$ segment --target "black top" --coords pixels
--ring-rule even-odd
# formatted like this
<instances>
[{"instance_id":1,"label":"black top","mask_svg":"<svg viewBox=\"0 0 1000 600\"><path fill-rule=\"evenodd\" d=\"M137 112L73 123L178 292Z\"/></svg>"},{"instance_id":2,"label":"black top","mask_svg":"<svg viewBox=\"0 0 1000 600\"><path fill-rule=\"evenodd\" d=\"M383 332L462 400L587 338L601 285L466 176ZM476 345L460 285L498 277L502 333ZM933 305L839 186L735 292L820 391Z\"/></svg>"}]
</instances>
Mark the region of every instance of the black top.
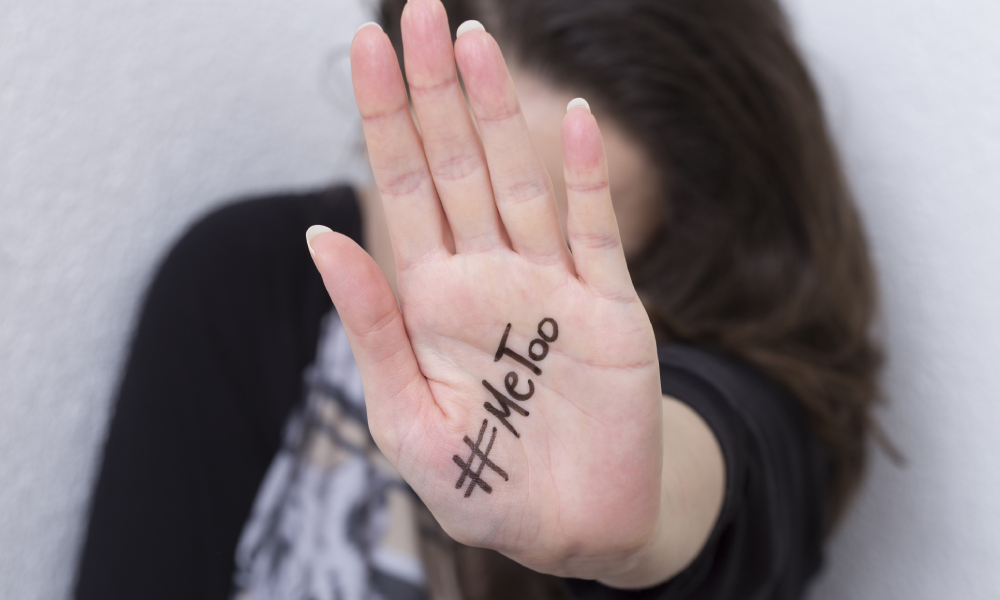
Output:
<instances>
[{"instance_id":1,"label":"black top","mask_svg":"<svg viewBox=\"0 0 1000 600\"><path fill-rule=\"evenodd\" d=\"M674 344L659 348L662 392L687 404L702 416L719 441L726 464L726 491L720 515L703 550L689 567L660 587L626 594L588 581L568 581L574 596L581 600L616 599L720 599L789 600L801 597L810 578L818 571L821 561L823 491L825 467L819 446L806 431L797 403L788 393L742 361L692 346Z\"/></svg>"},{"instance_id":2,"label":"black top","mask_svg":"<svg viewBox=\"0 0 1000 600\"><path fill-rule=\"evenodd\" d=\"M308 226L322 223L360 242L361 220L354 192L346 186L315 193L271 197L241 202L216 211L196 224L170 252L147 293L116 402L90 511L88 530L78 570L77 599L225 599L231 591L236 544L259 485L279 446L284 423L303 393L303 371L314 359L321 320L332 306L303 241ZM806 584L821 565L824 456L807 431L797 402L786 392L740 360L691 346L669 345L660 348L662 391L689 405L703 417L718 438L726 463L727 488L720 516L706 546L690 567L663 585L639 592L624 592L581 580L566 580L566 588L579 600L628 598L785 600L802 597Z\"/></svg>"}]
</instances>

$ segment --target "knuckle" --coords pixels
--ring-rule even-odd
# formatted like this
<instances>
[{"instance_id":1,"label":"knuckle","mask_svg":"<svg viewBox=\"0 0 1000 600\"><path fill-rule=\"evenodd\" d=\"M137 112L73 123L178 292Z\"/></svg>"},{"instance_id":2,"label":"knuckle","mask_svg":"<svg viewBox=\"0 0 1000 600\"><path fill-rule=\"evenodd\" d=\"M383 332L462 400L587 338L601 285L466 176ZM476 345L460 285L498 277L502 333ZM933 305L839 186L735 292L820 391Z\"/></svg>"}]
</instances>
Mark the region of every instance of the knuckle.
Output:
<instances>
[{"instance_id":1,"label":"knuckle","mask_svg":"<svg viewBox=\"0 0 1000 600\"><path fill-rule=\"evenodd\" d=\"M567 190L574 193L581 194L590 194L603 192L609 188L609 184L607 180L600 180L595 182L585 183L581 182L577 183L567 183Z\"/></svg>"},{"instance_id":2,"label":"knuckle","mask_svg":"<svg viewBox=\"0 0 1000 600\"><path fill-rule=\"evenodd\" d=\"M521 106L516 102L512 105L501 105L486 114L477 115L477 119L480 123L489 125L494 124L502 124L521 115Z\"/></svg>"},{"instance_id":3,"label":"knuckle","mask_svg":"<svg viewBox=\"0 0 1000 600\"><path fill-rule=\"evenodd\" d=\"M410 80L409 87L411 96L434 96L451 92L458 85L458 80L456 76L449 76L437 81L432 80L422 81L418 81Z\"/></svg>"},{"instance_id":4,"label":"knuckle","mask_svg":"<svg viewBox=\"0 0 1000 600\"><path fill-rule=\"evenodd\" d=\"M401 317L398 310L388 310L371 321L363 330L358 332L359 338L373 338L377 340L381 338L381 334L389 327L395 324Z\"/></svg>"},{"instance_id":5,"label":"knuckle","mask_svg":"<svg viewBox=\"0 0 1000 600\"><path fill-rule=\"evenodd\" d=\"M435 180L442 181L456 181L464 179L477 172L481 169L482 165L479 155L466 151L462 151L441 158L435 161L431 167L432 174Z\"/></svg>"},{"instance_id":6,"label":"knuckle","mask_svg":"<svg viewBox=\"0 0 1000 600\"><path fill-rule=\"evenodd\" d=\"M428 174L426 168L419 167L414 169L388 174L382 178L378 185L380 193L384 196L390 196L395 197L407 195L413 193L425 184L428 179Z\"/></svg>"},{"instance_id":7,"label":"knuckle","mask_svg":"<svg viewBox=\"0 0 1000 600\"><path fill-rule=\"evenodd\" d=\"M536 178L526 180L518 181L506 185L500 186L497 192L497 202L508 204L519 204L539 199L546 199L549 195L548 185Z\"/></svg>"},{"instance_id":8,"label":"knuckle","mask_svg":"<svg viewBox=\"0 0 1000 600\"><path fill-rule=\"evenodd\" d=\"M620 244L617 236L609 232L574 232L569 234L569 239L571 248L576 249L601 250L612 250L617 249Z\"/></svg>"},{"instance_id":9,"label":"knuckle","mask_svg":"<svg viewBox=\"0 0 1000 600\"><path fill-rule=\"evenodd\" d=\"M377 125L385 121L399 117L405 111L409 110L408 104L382 110L364 111L361 114L363 124L371 126Z\"/></svg>"}]
</instances>

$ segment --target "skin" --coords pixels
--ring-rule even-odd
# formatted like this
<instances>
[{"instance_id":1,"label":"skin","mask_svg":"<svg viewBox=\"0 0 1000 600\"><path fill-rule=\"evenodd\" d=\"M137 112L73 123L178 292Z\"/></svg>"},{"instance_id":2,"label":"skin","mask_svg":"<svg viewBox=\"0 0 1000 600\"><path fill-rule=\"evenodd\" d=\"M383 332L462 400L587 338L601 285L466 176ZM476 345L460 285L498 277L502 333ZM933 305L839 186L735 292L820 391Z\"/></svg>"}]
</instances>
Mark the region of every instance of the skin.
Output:
<instances>
[{"instance_id":1,"label":"skin","mask_svg":"<svg viewBox=\"0 0 1000 600\"><path fill-rule=\"evenodd\" d=\"M592 579L623 588L648 587L672 577L698 555L718 515L725 485L723 459L716 440L704 422L683 403L661 396L653 329L628 276L624 253L639 246L655 225L655 191L662 184L639 148L610 123L604 141L594 116L584 107L565 112L566 94L523 72L517 72L517 90L497 44L487 32L467 31L452 45L444 9L438 0L410 0L403 14L402 28L413 113L390 41L376 26L358 31L351 49L354 86L377 188L362 193L371 256L345 236L328 231L310 241L316 263L344 324L363 379L371 432L378 446L453 538L464 544L492 548L539 572ZM465 436L475 439L484 419L498 429L490 458L510 476L506 481L488 468L482 473L493 493L477 488L467 497L455 485L461 471L452 456L469 457ZM505 357L497 363L493 357L508 322L512 326L507 346L524 355L544 317L556 319L560 331L537 375ZM492 399L482 380L501 390L508 371L520 375L519 392L532 380L536 393L520 405L530 413L508 417L521 436L515 438L482 404ZM456 63L466 86L467 98L458 83ZM558 189L548 175L561 172Z\"/></svg>"}]
</instances>

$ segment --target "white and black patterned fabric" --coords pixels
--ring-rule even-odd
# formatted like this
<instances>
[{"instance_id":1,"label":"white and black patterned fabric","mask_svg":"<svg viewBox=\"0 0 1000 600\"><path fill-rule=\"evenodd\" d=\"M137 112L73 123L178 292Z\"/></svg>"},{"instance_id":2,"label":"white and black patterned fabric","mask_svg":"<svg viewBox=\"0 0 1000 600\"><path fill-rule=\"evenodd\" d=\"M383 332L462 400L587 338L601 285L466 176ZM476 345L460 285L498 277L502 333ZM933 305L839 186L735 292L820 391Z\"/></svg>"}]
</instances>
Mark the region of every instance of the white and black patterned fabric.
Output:
<instances>
[{"instance_id":1,"label":"white and black patterned fabric","mask_svg":"<svg viewBox=\"0 0 1000 600\"><path fill-rule=\"evenodd\" d=\"M291 416L285 430L284 443L267 474L237 548L237 599L242 600L424 600L425 576L419 553L413 507L414 495L376 447L368 430L361 380L341 322L334 311L324 322L315 362L306 373L306 405Z\"/></svg>"}]
</instances>

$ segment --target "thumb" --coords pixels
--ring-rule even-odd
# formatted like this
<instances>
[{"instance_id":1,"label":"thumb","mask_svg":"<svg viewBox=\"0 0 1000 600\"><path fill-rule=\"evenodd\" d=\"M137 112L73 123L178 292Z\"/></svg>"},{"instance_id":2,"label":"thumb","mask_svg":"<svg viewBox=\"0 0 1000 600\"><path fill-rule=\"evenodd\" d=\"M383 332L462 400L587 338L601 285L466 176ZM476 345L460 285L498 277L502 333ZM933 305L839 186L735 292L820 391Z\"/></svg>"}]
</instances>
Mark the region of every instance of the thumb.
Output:
<instances>
[{"instance_id":1,"label":"thumb","mask_svg":"<svg viewBox=\"0 0 1000 600\"><path fill-rule=\"evenodd\" d=\"M406 432L399 429L416 424L421 407L431 396L426 380L420 370L406 332L403 319L388 281L374 261L356 242L323 226L315 225L306 232L307 241L314 260L345 329L362 378L370 429L378 446L394 465L398 460L400 443Z\"/></svg>"}]
</instances>

